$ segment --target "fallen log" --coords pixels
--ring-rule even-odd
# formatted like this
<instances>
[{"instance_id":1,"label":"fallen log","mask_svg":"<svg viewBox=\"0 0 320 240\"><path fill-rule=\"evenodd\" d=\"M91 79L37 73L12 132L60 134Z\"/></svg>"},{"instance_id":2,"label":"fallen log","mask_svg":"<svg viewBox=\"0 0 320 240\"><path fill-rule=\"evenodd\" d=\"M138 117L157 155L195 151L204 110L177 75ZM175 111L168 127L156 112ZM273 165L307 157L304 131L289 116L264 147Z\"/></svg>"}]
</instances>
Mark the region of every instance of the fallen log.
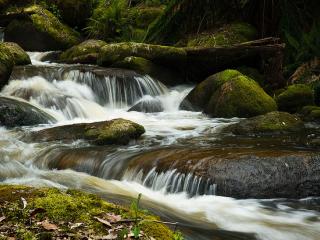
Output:
<instances>
[{"instance_id":1,"label":"fallen log","mask_svg":"<svg viewBox=\"0 0 320 240\"><path fill-rule=\"evenodd\" d=\"M242 66L250 66L258 69L265 75L267 83L274 87L279 87L285 84L282 74L282 64L285 45L286 44L280 43L280 39L276 38L267 38L263 39L259 39L254 41L248 42L226 47L204 48L185 48L187 55L187 75L189 80L193 82L200 82L207 77L217 72L230 68L234 68Z\"/></svg>"}]
</instances>

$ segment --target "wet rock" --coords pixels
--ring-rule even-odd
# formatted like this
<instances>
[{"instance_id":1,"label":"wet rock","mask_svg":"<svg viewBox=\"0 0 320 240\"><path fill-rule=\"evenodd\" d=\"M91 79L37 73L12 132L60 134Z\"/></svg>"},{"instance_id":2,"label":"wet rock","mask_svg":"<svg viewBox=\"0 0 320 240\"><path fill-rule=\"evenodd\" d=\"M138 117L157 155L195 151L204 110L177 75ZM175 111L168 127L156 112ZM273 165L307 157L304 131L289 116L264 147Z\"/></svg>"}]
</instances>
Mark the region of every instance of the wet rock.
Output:
<instances>
[{"instance_id":1,"label":"wet rock","mask_svg":"<svg viewBox=\"0 0 320 240\"><path fill-rule=\"evenodd\" d=\"M97 62L98 54L101 48L106 45L106 42L99 40L88 40L83 42L78 45L74 46L71 48L62 53L59 59L60 62L69 63L80 63L85 64L83 63L92 64L96 64Z\"/></svg>"},{"instance_id":2,"label":"wet rock","mask_svg":"<svg viewBox=\"0 0 320 240\"><path fill-rule=\"evenodd\" d=\"M72 141L82 139L84 139L98 145L117 144L128 144L130 140L137 139L142 135L145 131L144 127L128 120L120 119L113 119L115 120L101 122L89 123L85 123L69 125L62 126L46 129L36 132L31 133L30 138L33 141Z\"/></svg>"},{"instance_id":3,"label":"wet rock","mask_svg":"<svg viewBox=\"0 0 320 240\"><path fill-rule=\"evenodd\" d=\"M320 183L319 179L320 163L320 153L316 151L312 152L267 149L249 148L233 148L191 149L165 149L152 151L145 153L133 158L129 164L132 169L142 170L145 178L153 167L158 174L171 170L176 169L176 173L191 174L207 180L216 185L216 195L240 198L302 198L312 196L318 196L320 193ZM173 182L168 182L168 184L173 184ZM172 176L171 180L176 179Z\"/></svg>"},{"instance_id":4,"label":"wet rock","mask_svg":"<svg viewBox=\"0 0 320 240\"><path fill-rule=\"evenodd\" d=\"M34 6L27 7L23 9L23 12L28 15L28 17L12 20L5 30L5 41L9 41L16 42L26 50L31 51L45 51L66 49L78 43L79 41L79 34L73 30L69 27L61 23L58 18L53 15L52 13L37 5L32 5Z\"/></svg>"},{"instance_id":5,"label":"wet rock","mask_svg":"<svg viewBox=\"0 0 320 240\"><path fill-rule=\"evenodd\" d=\"M257 35L257 31L254 27L247 23L243 23L235 23L229 24L224 26L212 33L206 32L190 38L188 40L187 47L210 47L229 46L240 43L246 42L255 39Z\"/></svg>"},{"instance_id":6,"label":"wet rock","mask_svg":"<svg viewBox=\"0 0 320 240\"><path fill-rule=\"evenodd\" d=\"M98 64L104 66L109 66L114 63L121 61L127 57L133 56L136 57L141 57L151 61L157 64L162 64L165 66L171 67L175 66L182 69L186 62L186 51L181 48L166 46L155 45L140 43L126 42L128 43L121 43L109 44L103 47L100 52L98 60Z\"/></svg>"},{"instance_id":7,"label":"wet rock","mask_svg":"<svg viewBox=\"0 0 320 240\"><path fill-rule=\"evenodd\" d=\"M184 110L192 110L203 111L213 117L222 117L226 118L235 117L251 117L267 113L276 110L277 108L275 101L268 95L264 91L254 80L246 76L235 70L226 70L211 76L196 86L184 100L181 105L180 108Z\"/></svg>"},{"instance_id":8,"label":"wet rock","mask_svg":"<svg viewBox=\"0 0 320 240\"><path fill-rule=\"evenodd\" d=\"M231 132L238 135L252 135L271 134L275 134L296 132L300 132L304 130L304 124L302 120L297 116L284 112L271 112L266 114L243 120L239 122L224 129L224 132Z\"/></svg>"},{"instance_id":9,"label":"wet rock","mask_svg":"<svg viewBox=\"0 0 320 240\"><path fill-rule=\"evenodd\" d=\"M285 91L284 91L277 96L276 99L280 111L286 111L292 113L298 112L300 110L305 106L310 105L314 105L314 93L311 87L307 85L303 84L297 84L289 86Z\"/></svg>"},{"instance_id":10,"label":"wet rock","mask_svg":"<svg viewBox=\"0 0 320 240\"><path fill-rule=\"evenodd\" d=\"M169 68L162 66L158 64L155 64L151 61L144 58L138 57L134 57L130 56L132 57L127 57L121 61L114 63L111 67L119 68L123 68L133 70L139 73L144 75L148 75L154 79L158 80L166 85L177 85L180 83L184 83L183 76L182 78L182 73L180 73Z\"/></svg>"},{"instance_id":11,"label":"wet rock","mask_svg":"<svg viewBox=\"0 0 320 240\"><path fill-rule=\"evenodd\" d=\"M5 85L6 85L9 78L11 74L13 66L16 65L23 65L30 64L31 62L29 57L25 51L18 45L14 43L8 42L4 42L6 43L0 43L0 89Z\"/></svg>"},{"instance_id":12,"label":"wet rock","mask_svg":"<svg viewBox=\"0 0 320 240\"><path fill-rule=\"evenodd\" d=\"M151 97L147 99L144 99L140 101L129 109L128 112L133 111L140 112L151 113L162 112L164 109L162 104L160 100Z\"/></svg>"},{"instance_id":13,"label":"wet rock","mask_svg":"<svg viewBox=\"0 0 320 240\"><path fill-rule=\"evenodd\" d=\"M46 52L40 57L39 61L44 62L57 62L62 52L60 51L49 51L51 52Z\"/></svg>"},{"instance_id":14,"label":"wet rock","mask_svg":"<svg viewBox=\"0 0 320 240\"><path fill-rule=\"evenodd\" d=\"M41 124L46 124L52 122L57 122L53 117L41 110L33 106L26 102L4 97L0 97L0 126L10 127L25 126L29 126Z\"/></svg>"}]
</instances>

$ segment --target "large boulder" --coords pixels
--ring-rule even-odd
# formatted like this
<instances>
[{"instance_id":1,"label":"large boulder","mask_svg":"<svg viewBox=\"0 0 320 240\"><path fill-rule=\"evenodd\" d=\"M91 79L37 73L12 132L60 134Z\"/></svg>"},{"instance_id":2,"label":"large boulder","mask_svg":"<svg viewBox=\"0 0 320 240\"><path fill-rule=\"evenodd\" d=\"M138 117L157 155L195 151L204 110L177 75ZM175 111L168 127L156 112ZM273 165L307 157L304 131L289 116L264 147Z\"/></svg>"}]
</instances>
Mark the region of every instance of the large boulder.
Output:
<instances>
[{"instance_id":1,"label":"large boulder","mask_svg":"<svg viewBox=\"0 0 320 240\"><path fill-rule=\"evenodd\" d=\"M98 54L101 48L106 45L106 42L99 40L91 40L93 39L82 42L78 45L72 47L64 52L60 55L59 60L61 62L72 64L73 63L92 64L96 64L97 62Z\"/></svg>"},{"instance_id":2,"label":"large boulder","mask_svg":"<svg viewBox=\"0 0 320 240\"><path fill-rule=\"evenodd\" d=\"M101 122L89 123L85 123L69 125L62 126L46 129L36 132L31 133L30 139L34 141L72 141L82 139L84 139L98 145L117 144L127 144L131 140L138 139L145 131L144 127L128 120L122 119L113 119L115 120Z\"/></svg>"},{"instance_id":3,"label":"large boulder","mask_svg":"<svg viewBox=\"0 0 320 240\"><path fill-rule=\"evenodd\" d=\"M303 131L304 127L303 121L297 116L284 112L278 112L274 111L276 112L271 112L264 115L257 116L252 118L241 120L240 122L230 126L225 129L224 128L224 132L231 132L238 135L257 135L261 136L261 134L276 134L285 133L298 132Z\"/></svg>"},{"instance_id":4,"label":"large boulder","mask_svg":"<svg viewBox=\"0 0 320 240\"><path fill-rule=\"evenodd\" d=\"M141 154L131 159L129 167L133 172L133 176L138 173L142 178L142 182L150 187L156 182L159 188L166 187L170 191L175 192L183 189L191 194L215 194L221 196L240 198L301 198L313 196L318 196L320 193L320 153L316 151L311 152L282 150L250 148L233 148L189 149L165 149L155 150ZM157 176L171 176L165 181L160 182Z\"/></svg>"},{"instance_id":5,"label":"large boulder","mask_svg":"<svg viewBox=\"0 0 320 240\"><path fill-rule=\"evenodd\" d=\"M189 47L211 47L228 46L253 40L257 37L257 30L251 25L247 23L243 23L234 23L225 25L219 29L211 33L210 32L206 32L189 38L187 45Z\"/></svg>"},{"instance_id":6,"label":"large boulder","mask_svg":"<svg viewBox=\"0 0 320 240\"><path fill-rule=\"evenodd\" d=\"M180 75L178 72L166 67L162 66L158 64L155 64L151 61L144 58L138 57L134 57L130 56L132 57L127 57L121 61L115 63L111 65L111 67L129 69L134 71L143 75L148 75L154 79L155 79L161 82L166 85L171 85L171 86L180 84L184 82L181 72Z\"/></svg>"},{"instance_id":7,"label":"large boulder","mask_svg":"<svg viewBox=\"0 0 320 240\"><path fill-rule=\"evenodd\" d=\"M213 117L222 117L226 118L233 117L251 117L277 110L276 102L268 95L264 91L255 81L235 70L226 70L211 76L196 86L184 100L181 104L180 108L186 110L192 110L203 111Z\"/></svg>"},{"instance_id":8,"label":"large boulder","mask_svg":"<svg viewBox=\"0 0 320 240\"><path fill-rule=\"evenodd\" d=\"M18 45L14 43L6 42L4 43L0 43L0 89L5 85L6 85L9 78L11 74L12 69L14 65L24 65L32 63L29 57L25 51Z\"/></svg>"},{"instance_id":9,"label":"large boulder","mask_svg":"<svg viewBox=\"0 0 320 240\"><path fill-rule=\"evenodd\" d=\"M187 56L185 49L168 46L153 45L149 44L128 42L129 43L121 43L109 44L103 47L100 52L98 60L98 64L104 66L109 66L114 63L121 61L130 56L141 57L151 61L157 64L161 64L165 66L182 68L185 65Z\"/></svg>"},{"instance_id":10,"label":"large boulder","mask_svg":"<svg viewBox=\"0 0 320 240\"><path fill-rule=\"evenodd\" d=\"M311 87L307 85L303 84L295 84L290 86L284 91L276 97L277 105L278 103L279 110L293 113L297 112L303 108L305 106L314 104L314 93Z\"/></svg>"},{"instance_id":11,"label":"large boulder","mask_svg":"<svg viewBox=\"0 0 320 240\"><path fill-rule=\"evenodd\" d=\"M22 18L18 18L10 22L10 24L6 27L5 32L5 41L9 41L16 42L26 50L31 51L42 51L57 50L66 49L78 43L80 35L69 27L61 23L57 17L47 10L37 5L32 5L34 6L27 7L22 10L28 17Z\"/></svg>"},{"instance_id":12,"label":"large boulder","mask_svg":"<svg viewBox=\"0 0 320 240\"><path fill-rule=\"evenodd\" d=\"M34 125L52 123L56 121L52 116L26 102L11 98L0 97L0 126L10 127L25 126L30 126Z\"/></svg>"}]
</instances>

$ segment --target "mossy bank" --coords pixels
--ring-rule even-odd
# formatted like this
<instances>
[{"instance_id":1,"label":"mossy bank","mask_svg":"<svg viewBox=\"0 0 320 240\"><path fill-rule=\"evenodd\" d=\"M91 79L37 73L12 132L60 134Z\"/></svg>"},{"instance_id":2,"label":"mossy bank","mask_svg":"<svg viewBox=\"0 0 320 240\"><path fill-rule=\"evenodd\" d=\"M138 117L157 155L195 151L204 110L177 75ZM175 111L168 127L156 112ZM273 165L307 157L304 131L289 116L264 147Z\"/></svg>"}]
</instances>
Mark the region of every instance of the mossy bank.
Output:
<instances>
[{"instance_id":1,"label":"mossy bank","mask_svg":"<svg viewBox=\"0 0 320 240\"><path fill-rule=\"evenodd\" d=\"M131 233L132 222L125 223L120 221L126 219L134 219L136 213L131 209L107 202L94 195L74 190L63 191L56 189L43 188L39 189L24 186L0 185L0 199L1 211L0 216L1 222L0 239L6 239L12 237L16 239L55 239L64 238L81 239L85 238L98 239L125 239L120 235L127 230ZM148 239L152 238L162 240L169 240L174 239L175 234L166 226L160 223L156 223L157 217L144 213L139 209L138 213L139 219L145 219L138 224L141 231L141 235L140 239ZM114 238L102 238L110 235L111 232ZM110 226L102 221L109 222Z\"/></svg>"}]
</instances>

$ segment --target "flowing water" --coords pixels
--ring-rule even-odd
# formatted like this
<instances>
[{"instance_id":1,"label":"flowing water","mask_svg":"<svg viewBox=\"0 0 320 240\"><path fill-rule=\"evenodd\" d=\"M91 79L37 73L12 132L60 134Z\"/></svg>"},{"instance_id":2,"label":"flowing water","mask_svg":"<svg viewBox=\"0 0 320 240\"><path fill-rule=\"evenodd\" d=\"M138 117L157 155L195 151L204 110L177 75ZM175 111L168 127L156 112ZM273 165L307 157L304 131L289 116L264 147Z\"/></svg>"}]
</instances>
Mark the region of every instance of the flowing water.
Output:
<instances>
[{"instance_id":1,"label":"flowing water","mask_svg":"<svg viewBox=\"0 0 320 240\"><path fill-rule=\"evenodd\" d=\"M11 130L0 127L0 182L8 184L25 184L35 186L51 186L61 188L74 188L97 193L110 200L127 202L142 192L143 198L143 206L160 215L165 219L180 222L179 228L185 233L187 239L214 239L313 240L320 239L320 200L316 198L293 200L282 199L262 200L255 199L241 200L214 195L217 187L211 180L200 177L192 173L183 173L174 168L164 172L157 172L155 167L144 173L141 169L132 167L131 159L147 151L175 147L190 147L205 148L218 144L220 137L220 129L240 119L211 119L198 112L179 111L179 104L192 88L192 86L181 86L169 88L147 76L142 76L131 71L116 69L104 69L92 66L49 64L40 61L44 53L29 53L33 61L33 66L17 67L11 77L9 84L2 90L1 95L24 99L55 117L59 121L53 126L84 122L90 122L120 118L128 119L143 125L146 131L142 139L131 143L127 146L117 146L95 147L84 141L66 143L57 141L49 143L44 142L32 143L24 141L26 134L31 131L50 127L54 125L44 125L33 127L27 127ZM142 99L155 99L162 104L164 111L159 113L128 112L127 110Z\"/></svg>"}]
</instances>

